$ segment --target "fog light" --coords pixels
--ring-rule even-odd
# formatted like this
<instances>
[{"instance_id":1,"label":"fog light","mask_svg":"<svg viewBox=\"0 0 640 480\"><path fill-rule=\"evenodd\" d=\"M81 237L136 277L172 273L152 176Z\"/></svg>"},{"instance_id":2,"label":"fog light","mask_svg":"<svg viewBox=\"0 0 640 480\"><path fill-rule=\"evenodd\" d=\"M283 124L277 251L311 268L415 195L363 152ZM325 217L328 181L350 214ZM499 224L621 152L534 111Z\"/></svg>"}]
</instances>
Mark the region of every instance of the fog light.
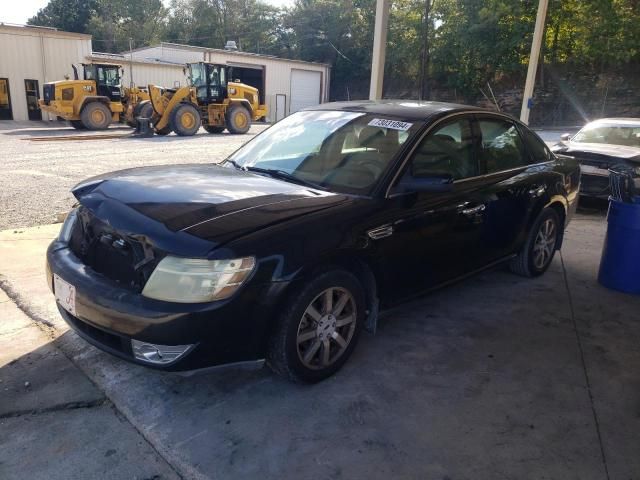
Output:
<instances>
[{"instance_id":1,"label":"fog light","mask_svg":"<svg viewBox=\"0 0 640 480\"><path fill-rule=\"evenodd\" d=\"M174 345L170 346L153 344L132 339L132 346L134 357L138 360L154 364L168 364L176 361L188 353L192 349L194 345Z\"/></svg>"}]
</instances>

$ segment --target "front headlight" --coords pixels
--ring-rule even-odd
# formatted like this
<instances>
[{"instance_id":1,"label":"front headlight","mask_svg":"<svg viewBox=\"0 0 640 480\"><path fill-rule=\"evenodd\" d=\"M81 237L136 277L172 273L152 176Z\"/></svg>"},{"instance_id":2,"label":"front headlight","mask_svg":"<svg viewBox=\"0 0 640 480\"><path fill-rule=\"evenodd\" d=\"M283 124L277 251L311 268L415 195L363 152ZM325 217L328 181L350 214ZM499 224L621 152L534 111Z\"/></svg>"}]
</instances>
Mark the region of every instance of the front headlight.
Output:
<instances>
[{"instance_id":1,"label":"front headlight","mask_svg":"<svg viewBox=\"0 0 640 480\"><path fill-rule=\"evenodd\" d=\"M58 236L58 241L66 243L70 241L74 225L77 219L77 209L73 208L68 214L62 226Z\"/></svg>"},{"instance_id":2,"label":"front headlight","mask_svg":"<svg viewBox=\"0 0 640 480\"><path fill-rule=\"evenodd\" d=\"M161 260L151 275L142 292L143 296L159 300L181 303L197 303L225 299L234 294L237 290L249 277L255 266L255 257L249 257L227 260L212 260L167 256Z\"/></svg>"}]
</instances>

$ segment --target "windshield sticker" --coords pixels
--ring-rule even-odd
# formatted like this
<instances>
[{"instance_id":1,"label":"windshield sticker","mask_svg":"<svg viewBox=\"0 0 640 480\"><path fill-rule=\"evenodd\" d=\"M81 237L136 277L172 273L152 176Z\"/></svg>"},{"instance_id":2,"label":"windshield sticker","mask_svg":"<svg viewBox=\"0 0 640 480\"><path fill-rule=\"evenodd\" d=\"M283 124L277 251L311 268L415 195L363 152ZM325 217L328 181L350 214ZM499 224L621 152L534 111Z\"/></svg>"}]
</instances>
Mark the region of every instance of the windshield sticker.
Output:
<instances>
[{"instance_id":1,"label":"windshield sticker","mask_svg":"<svg viewBox=\"0 0 640 480\"><path fill-rule=\"evenodd\" d=\"M375 118L368 123L369 127L370 126L385 128L402 131L407 131L414 124L405 122L393 120Z\"/></svg>"}]
</instances>

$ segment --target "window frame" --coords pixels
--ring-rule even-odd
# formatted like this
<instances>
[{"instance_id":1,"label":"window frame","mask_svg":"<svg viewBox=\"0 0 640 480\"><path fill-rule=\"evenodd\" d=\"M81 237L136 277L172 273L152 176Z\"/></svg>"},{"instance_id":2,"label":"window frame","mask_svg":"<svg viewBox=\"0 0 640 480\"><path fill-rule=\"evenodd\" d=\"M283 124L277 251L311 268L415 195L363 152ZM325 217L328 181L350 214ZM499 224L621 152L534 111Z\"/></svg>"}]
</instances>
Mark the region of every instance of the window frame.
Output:
<instances>
[{"instance_id":1,"label":"window frame","mask_svg":"<svg viewBox=\"0 0 640 480\"><path fill-rule=\"evenodd\" d=\"M416 141L407 157L407 160L401 168L402 173L393 181L395 182L408 175L412 178L421 178L419 177L414 177L412 173L412 166L420 148L424 143L429 140L431 136L435 135L441 130L455 123L467 122L472 142L470 154L471 160L475 162L477 168L478 174L467 177L454 179L454 183L464 181L482 176L482 170L478 156L478 139L475 130L473 115L466 114L469 112L463 112L454 116L444 118L436 123L423 135Z\"/></svg>"},{"instance_id":2,"label":"window frame","mask_svg":"<svg viewBox=\"0 0 640 480\"><path fill-rule=\"evenodd\" d=\"M531 155L521 132L517 121L505 115L499 115L483 112L474 115L475 132L477 136L478 147L478 156L481 157L480 150L483 137L480 126L480 122L484 120L509 123L514 127L521 144L521 151L522 157L526 162L525 164L502 169L491 172L489 172L486 163L480 159L481 171L482 176L490 176L528 168L537 163L532 161Z\"/></svg>"},{"instance_id":3,"label":"window frame","mask_svg":"<svg viewBox=\"0 0 640 480\"><path fill-rule=\"evenodd\" d=\"M515 124L526 152L530 157L528 149L520 132L520 128L527 128L522 123L506 114L481 110L469 110L465 111L452 112L438 119L424 129L407 149L405 154L403 160L399 162L398 167L392 175L390 175L390 180L384 190L383 198L392 198L406 193L402 192L395 192L394 189L403 176L409 163L419 146L426 137L450 120L460 116L468 116L471 121L474 130L476 155L477 155L478 144L481 140L481 135L478 134L479 129L478 118L481 117L508 121ZM552 163L557 160L552 151L550 161L533 163L506 170L491 173L487 173L481 164L480 174L477 176L453 181L454 185L515 171L526 169L534 166ZM398 152L401 154L405 152Z\"/></svg>"}]
</instances>

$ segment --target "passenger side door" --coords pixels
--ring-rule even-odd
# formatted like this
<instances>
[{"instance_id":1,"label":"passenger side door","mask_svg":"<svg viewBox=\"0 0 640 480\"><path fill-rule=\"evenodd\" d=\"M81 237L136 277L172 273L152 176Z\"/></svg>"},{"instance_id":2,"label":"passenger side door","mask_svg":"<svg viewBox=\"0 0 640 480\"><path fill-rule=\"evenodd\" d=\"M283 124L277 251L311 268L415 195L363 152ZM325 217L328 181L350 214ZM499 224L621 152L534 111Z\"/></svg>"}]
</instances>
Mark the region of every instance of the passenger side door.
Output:
<instances>
[{"instance_id":1,"label":"passenger side door","mask_svg":"<svg viewBox=\"0 0 640 480\"><path fill-rule=\"evenodd\" d=\"M476 139L473 134L472 119L469 115L460 115L434 128L420 141L392 185L384 207L369 231L369 235L377 251L377 256L382 262L386 292L395 292L394 298L398 299L445 282L477 268L477 249L483 211L478 194L478 187L480 168L476 155ZM455 182L448 191L408 191L402 187L415 180L447 177Z\"/></svg>"}]
</instances>

